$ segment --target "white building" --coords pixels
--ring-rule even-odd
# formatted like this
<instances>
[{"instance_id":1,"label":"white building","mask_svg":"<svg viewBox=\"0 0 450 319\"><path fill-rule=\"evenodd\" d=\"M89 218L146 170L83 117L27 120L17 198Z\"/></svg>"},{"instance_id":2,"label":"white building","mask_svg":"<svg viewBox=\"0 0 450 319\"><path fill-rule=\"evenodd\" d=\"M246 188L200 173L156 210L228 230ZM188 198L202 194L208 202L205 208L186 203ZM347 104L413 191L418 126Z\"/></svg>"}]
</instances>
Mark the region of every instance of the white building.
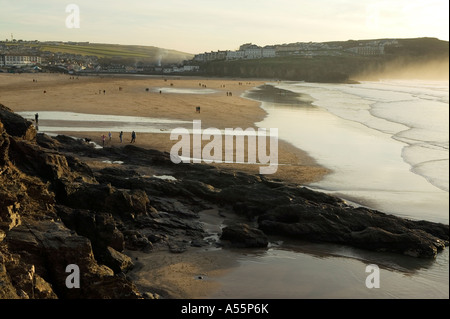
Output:
<instances>
[{"instance_id":1,"label":"white building","mask_svg":"<svg viewBox=\"0 0 450 319\"><path fill-rule=\"evenodd\" d=\"M199 66L191 65L186 65L184 66L183 67L183 71L185 72L189 72L198 71L200 67Z\"/></svg>"},{"instance_id":2,"label":"white building","mask_svg":"<svg viewBox=\"0 0 450 319\"><path fill-rule=\"evenodd\" d=\"M383 55L384 53L384 46L382 45L378 46L363 46L355 47L348 49L348 51L361 55L367 56L374 55Z\"/></svg>"},{"instance_id":3,"label":"white building","mask_svg":"<svg viewBox=\"0 0 450 319\"><path fill-rule=\"evenodd\" d=\"M244 50L245 54L244 54L246 59L258 59L262 57L262 48L258 47L256 48L249 48Z\"/></svg>"},{"instance_id":4,"label":"white building","mask_svg":"<svg viewBox=\"0 0 450 319\"><path fill-rule=\"evenodd\" d=\"M200 54L195 55L193 60L199 62L205 62L206 60L206 54L204 53Z\"/></svg>"},{"instance_id":5,"label":"white building","mask_svg":"<svg viewBox=\"0 0 450 319\"><path fill-rule=\"evenodd\" d=\"M262 49L262 57L265 58L271 58L276 56L276 51L275 47L271 47L267 46Z\"/></svg>"},{"instance_id":6,"label":"white building","mask_svg":"<svg viewBox=\"0 0 450 319\"><path fill-rule=\"evenodd\" d=\"M227 54L226 58L227 60L244 59L245 55L245 51L241 50L237 51L227 51Z\"/></svg>"},{"instance_id":7,"label":"white building","mask_svg":"<svg viewBox=\"0 0 450 319\"><path fill-rule=\"evenodd\" d=\"M235 51L227 51L207 52L200 54L195 55L193 60L199 62L204 62L222 60L254 59L276 57L276 50L275 46L267 46L263 48L253 44L249 43L240 46L239 50Z\"/></svg>"},{"instance_id":8,"label":"white building","mask_svg":"<svg viewBox=\"0 0 450 319\"><path fill-rule=\"evenodd\" d=\"M41 57L35 56L31 56L11 55L4 55L0 56L0 66L20 66L33 65L40 64L43 62L42 61Z\"/></svg>"}]
</instances>

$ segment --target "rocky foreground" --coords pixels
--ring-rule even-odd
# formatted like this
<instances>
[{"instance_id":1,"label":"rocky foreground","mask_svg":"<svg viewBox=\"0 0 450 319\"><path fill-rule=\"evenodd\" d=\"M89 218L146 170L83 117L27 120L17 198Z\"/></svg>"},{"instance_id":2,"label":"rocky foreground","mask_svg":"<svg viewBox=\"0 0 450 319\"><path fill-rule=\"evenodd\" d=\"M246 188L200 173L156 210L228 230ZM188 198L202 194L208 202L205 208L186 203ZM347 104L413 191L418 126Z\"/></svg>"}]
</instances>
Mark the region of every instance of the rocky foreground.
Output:
<instances>
[{"instance_id":1,"label":"rocky foreground","mask_svg":"<svg viewBox=\"0 0 450 319\"><path fill-rule=\"evenodd\" d=\"M37 133L33 125L4 106L0 104L0 298L87 298L153 298L153 293L140 291L125 274L133 267L133 260L123 253L125 249L151 252L160 249L167 249L174 253L183 253L193 246L218 245L240 247L266 247L272 234L313 241L338 243L371 250L391 252L424 258L435 258L440 250L449 245L449 226L438 223L408 220L365 208L354 208L337 198L299 186L258 176L228 172L207 165L191 164L172 164L169 154L128 145L122 147L98 148L84 140L61 136L53 137ZM239 223L224 228L218 242L204 241L208 234L204 229L197 213L213 207L240 215L247 219L248 223ZM76 264L80 271L80 288L68 288L66 266ZM87 165L95 160L100 162L105 159L123 162L123 165ZM174 179L160 179L154 175L171 175Z\"/></svg>"}]
</instances>

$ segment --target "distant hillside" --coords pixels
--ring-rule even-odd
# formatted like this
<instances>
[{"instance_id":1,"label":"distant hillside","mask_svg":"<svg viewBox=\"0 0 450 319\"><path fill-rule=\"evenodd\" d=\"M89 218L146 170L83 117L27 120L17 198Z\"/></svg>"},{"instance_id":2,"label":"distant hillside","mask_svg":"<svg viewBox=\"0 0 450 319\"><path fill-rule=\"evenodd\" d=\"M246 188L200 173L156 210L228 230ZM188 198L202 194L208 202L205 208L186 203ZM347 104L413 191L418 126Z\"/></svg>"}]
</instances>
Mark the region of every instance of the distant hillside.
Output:
<instances>
[{"instance_id":1,"label":"distant hillside","mask_svg":"<svg viewBox=\"0 0 450 319\"><path fill-rule=\"evenodd\" d=\"M193 54L160 48L152 46L125 45L113 44L87 43L73 43L41 42L36 44L27 44L27 46L31 46L37 48L42 52L56 52L72 54L77 54L85 56L94 56L108 61L121 62L125 64L132 62L140 62L148 64L164 64L179 63L184 60L188 60L192 58Z\"/></svg>"},{"instance_id":2,"label":"distant hillside","mask_svg":"<svg viewBox=\"0 0 450 319\"><path fill-rule=\"evenodd\" d=\"M415 39L397 39L399 44L385 47L384 54L367 56L350 53L346 53L339 55L328 55L324 54L315 56L293 55L273 58L211 61L201 64L201 71L206 75L257 78L270 78L284 80L291 80L317 82L343 82L354 80L376 79L386 77L448 80L449 74L449 42L431 38L417 38ZM327 42L334 44L338 43L344 50L351 47L364 46L368 42L377 40L351 40L343 42Z\"/></svg>"}]
</instances>

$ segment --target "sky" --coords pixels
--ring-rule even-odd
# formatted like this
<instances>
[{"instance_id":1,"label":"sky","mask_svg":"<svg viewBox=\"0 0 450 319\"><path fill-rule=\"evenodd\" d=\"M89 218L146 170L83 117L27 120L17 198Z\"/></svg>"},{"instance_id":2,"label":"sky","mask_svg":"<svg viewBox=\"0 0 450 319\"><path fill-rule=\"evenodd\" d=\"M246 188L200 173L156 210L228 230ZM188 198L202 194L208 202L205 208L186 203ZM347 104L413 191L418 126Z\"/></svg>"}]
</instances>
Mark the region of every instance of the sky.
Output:
<instances>
[{"instance_id":1,"label":"sky","mask_svg":"<svg viewBox=\"0 0 450 319\"><path fill-rule=\"evenodd\" d=\"M86 41L98 43L106 43L155 46L194 54L198 53L221 50L236 50L243 43L253 43L261 46L297 42L317 42L391 38L433 37L449 41L449 0L250 0L66 0L0 0L0 40L10 39L12 34L15 39L47 41ZM67 5L76 5L77 10L66 11Z\"/></svg>"}]
</instances>

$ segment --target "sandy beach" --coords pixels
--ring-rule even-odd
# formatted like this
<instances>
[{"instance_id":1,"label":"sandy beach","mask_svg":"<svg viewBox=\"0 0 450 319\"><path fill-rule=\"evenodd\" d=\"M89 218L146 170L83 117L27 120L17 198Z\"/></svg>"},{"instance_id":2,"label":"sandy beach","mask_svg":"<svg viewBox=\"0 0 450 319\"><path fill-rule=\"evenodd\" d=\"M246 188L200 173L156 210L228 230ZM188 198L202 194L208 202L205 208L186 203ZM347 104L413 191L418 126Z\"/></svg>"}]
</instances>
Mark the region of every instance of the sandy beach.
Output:
<instances>
[{"instance_id":1,"label":"sandy beach","mask_svg":"<svg viewBox=\"0 0 450 319\"><path fill-rule=\"evenodd\" d=\"M279 127L288 143L280 139L278 147L278 172L268 177L314 188L316 184L325 182L338 173L337 185L349 185L354 182L368 183L367 174L372 173L379 177L374 181L384 182L383 175L375 170L374 160L385 153L373 150L377 156L356 161L351 167L359 167L363 170L353 178L350 172L334 166L338 155L342 157L342 163L348 166L348 161L358 159L355 150L343 151L342 144L332 142L338 140L356 143L358 149L363 136L380 136L364 128L353 134L343 134L356 125L338 120L320 108L312 108L309 104L319 102L325 97L309 95L307 87L278 94L277 86L247 94L249 90L262 87L266 82L235 79L216 79L150 76L99 76L79 77L57 74L0 74L0 103L33 121L35 112L39 112L39 131L91 139L98 144L102 144L101 136L111 130L112 140L106 139L104 156L96 157L81 157L95 172L107 166L135 170L129 154L120 159L131 163L112 163L107 156L119 150L113 148L130 144L130 132L137 129L136 146L168 152L177 141L170 139L170 130L177 126L192 127L192 120L201 120L202 129ZM148 292L157 297L173 299L283 298L399 298L448 297L448 249L444 251L433 261L358 249L338 244L306 242L271 236L268 249L234 249L215 246L223 227L244 219L232 213L233 209L209 201L207 206L196 206L196 214L211 244L199 247L188 246L183 253L152 240L153 249L145 252L127 249L123 252L133 259L134 269L126 273L142 293ZM380 264L383 290L366 289L366 264ZM215 164L223 170L258 174L261 164L227 164ZM172 174L168 168L150 165L137 167L141 176ZM390 209L398 203L398 192L384 192L393 198L380 202ZM419 206L411 202L409 207L419 207L423 204L431 205L426 191L426 197L414 196L419 199ZM124 128L123 144L119 140L117 128ZM392 166L392 154L386 160ZM369 188L365 193L378 194ZM382 146L392 142L383 140ZM195 112L200 105L201 113Z\"/></svg>"},{"instance_id":2,"label":"sandy beach","mask_svg":"<svg viewBox=\"0 0 450 319\"><path fill-rule=\"evenodd\" d=\"M241 97L241 93L266 83L262 81L245 81L237 79L214 79L153 76L154 77L124 76L84 76L76 77L60 74L0 74L0 102L16 112L31 111L61 111L94 114L137 116L188 121L201 120L202 130L211 127L220 129L231 128L258 128L254 125L265 118L266 112L260 107L260 103ZM279 141L278 150L278 171L270 177L302 184L310 183L321 179L328 171L306 153L283 141ZM170 134L140 133L136 140L137 146L169 152L176 141L170 141ZM236 170L257 174L261 165L225 164L215 164L227 169ZM96 132L66 132L67 135L91 139L98 144L102 144L101 133ZM112 132L113 137L107 146L120 146L119 132ZM124 132L124 144L131 140L131 132ZM196 106L201 106L201 113L196 112ZM173 90L180 93L169 93Z\"/></svg>"},{"instance_id":3,"label":"sandy beach","mask_svg":"<svg viewBox=\"0 0 450 319\"><path fill-rule=\"evenodd\" d=\"M69 75L55 74L0 74L0 102L16 112L62 111L95 114L138 116L188 121L202 120L202 128L214 127L219 129L232 128L256 128L255 123L262 121L266 115L259 102L243 98L241 93L264 84L264 81L244 81L236 79L216 79L171 77L95 76L74 77ZM223 250L205 251L201 249L193 248L184 254L174 254L164 251L156 251L152 253L126 252L137 261L136 268L130 273L142 289L155 292L166 298L206 298L218 290L218 284L213 279L226 273L233 267L234 263L229 252ZM304 184L319 180L327 173L327 169L318 165L308 154L280 140L278 152L278 162L285 165L279 166L277 173L269 177ZM137 138L136 146L169 152L175 141L171 141L168 134L140 133ZM260 165L237 164L214 164L226 169L258 174ZM97 131L92 132L68 132L67 135L90 139L101 145L101 134ZM209 226L218 228L223 221L217 214L209 214ZM120 146L117 132L112 132L114 138L106 146ZM124 143L129 143L130 132L124 132ZM196 106L201 106L201 113L196 113ZM93 162L89 165L107 165Z\"/></svg>"}]
</instances>

